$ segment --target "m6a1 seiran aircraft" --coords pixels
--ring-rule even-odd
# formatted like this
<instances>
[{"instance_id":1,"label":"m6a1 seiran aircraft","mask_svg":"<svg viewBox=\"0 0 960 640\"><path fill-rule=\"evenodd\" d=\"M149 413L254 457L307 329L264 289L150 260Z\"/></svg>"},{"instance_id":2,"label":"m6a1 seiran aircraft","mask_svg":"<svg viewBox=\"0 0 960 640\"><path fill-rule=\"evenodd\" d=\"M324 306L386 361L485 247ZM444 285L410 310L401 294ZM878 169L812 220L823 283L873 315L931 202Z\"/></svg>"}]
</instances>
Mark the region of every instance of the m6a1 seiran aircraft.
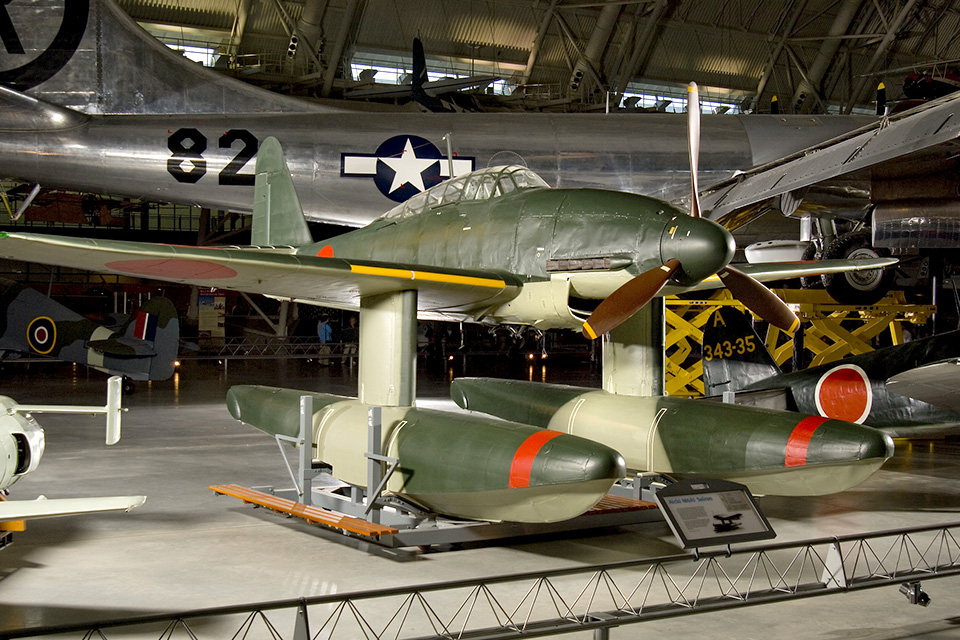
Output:
<instances>
[{"instance_id":1,"label":"m6a1 seiran aircraft","mask_svg":"<svg viewBox=\"0 0 960 640\"><path fill-rule=\"evenodd\" d=\"M753 265L740 272L728 266L734 250L731 235L715 223L690 216L661 201L638 195L592 189L551 189L530 170L512 165L481 170L437 186L386 213L366 227L320 243L313 243L278 141L267 138L258 152L253 221L253 247L192 247L8 233L0 235L0 256L148 278L242 290L360 311L359 389L357 399L314 393L313 437L314 457L333 465L334 474L347 482L362 485L368 406L383 407L383 452L400 462L386 489L421 506L445 514L476 519L545 522L574 517L597 501L626 470L621 451L643 446L664 447L656 433L628 423L612 429L613 440L587 428L574 434L479 416L460 416L415 408L417 316L493 323L508 322L597 333L615 332L651 299L667 292L726 285L764 316L784 327L796 324L796 317L758 281L826 271L882 267L891 261L840 261L810 265ZM800 414L779 414L775 421L763 412L720 407L710 453L689 471L706 474L731 471L763 480L757 488L791 495L838 491L865 479L892 454L892 443L886 435L864 426L822 420L813 426ZM269 433L297 436L299 391L260 387L234 387L227 401L233 416ZM713 410L708 404L678 401L671 404L669 420L696 429ZM588 406L579 413L585 423L602 430L606 422ZM672 439L671 446L700 448L681 437Z\"/></svg>"}]
</instances>

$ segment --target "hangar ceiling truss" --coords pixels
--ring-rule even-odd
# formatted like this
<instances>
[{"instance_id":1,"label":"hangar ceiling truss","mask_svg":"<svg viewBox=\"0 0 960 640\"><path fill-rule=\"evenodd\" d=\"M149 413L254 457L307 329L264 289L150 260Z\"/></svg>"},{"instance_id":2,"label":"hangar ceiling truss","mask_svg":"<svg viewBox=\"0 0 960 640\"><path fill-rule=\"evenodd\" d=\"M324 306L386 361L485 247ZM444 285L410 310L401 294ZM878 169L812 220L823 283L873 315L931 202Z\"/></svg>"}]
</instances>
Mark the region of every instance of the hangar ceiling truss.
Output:
<instances>
[{"instance_id":1,"label":"hangar ceiling truss","mask_svg":"<svg viewBox=\"0 0 960 640\"><path fill-rule=\"evenodd\" d=\"M706 3L690 0L439 0L425 5L417 0L119 0L122 7L141 23L171 39L205 43L243 67L246 75L282 88L334 97L357 81L349 63L365 55L382 57L408 68L413 37L422 38L430 69L447 74L467 68L502 76L511 87L536 88L577 109L589 108L633 92L638 84L681 88L694 79L711 95L733 101L741 108L767 110L774 94L786 112L846 112L871 106L877 83L884 82L895 99L906 76L915 70L945 75L960 56L960 3L954 0L732 0Z\"/></svg>"}]
</instances>

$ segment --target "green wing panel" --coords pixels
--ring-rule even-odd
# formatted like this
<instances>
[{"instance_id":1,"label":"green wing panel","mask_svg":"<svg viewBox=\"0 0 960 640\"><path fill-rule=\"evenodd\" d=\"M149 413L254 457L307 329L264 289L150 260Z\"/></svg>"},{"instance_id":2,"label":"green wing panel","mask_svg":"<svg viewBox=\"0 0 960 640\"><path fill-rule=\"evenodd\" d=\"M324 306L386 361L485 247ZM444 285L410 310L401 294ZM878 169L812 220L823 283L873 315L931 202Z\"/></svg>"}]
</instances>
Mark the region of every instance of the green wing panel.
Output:
<instances>
[{"instance_id":1,"label":"green wing panel","mask_svg":"<svg viewBox=\"0 0 960 640\"><path fill-rule=\"evenodd\" d=\"M171 282L221 288L303 300L340 308L358 308L360 296L417 289L420 311L468 312L512 299L522 289L522 282L513 275L483 270L444 269L368 261L351 261L294 254L291 250L231 247L227 248L194 247L19 233L0 233L0 256L12 259Z\"/></svg>"}]
</instances>

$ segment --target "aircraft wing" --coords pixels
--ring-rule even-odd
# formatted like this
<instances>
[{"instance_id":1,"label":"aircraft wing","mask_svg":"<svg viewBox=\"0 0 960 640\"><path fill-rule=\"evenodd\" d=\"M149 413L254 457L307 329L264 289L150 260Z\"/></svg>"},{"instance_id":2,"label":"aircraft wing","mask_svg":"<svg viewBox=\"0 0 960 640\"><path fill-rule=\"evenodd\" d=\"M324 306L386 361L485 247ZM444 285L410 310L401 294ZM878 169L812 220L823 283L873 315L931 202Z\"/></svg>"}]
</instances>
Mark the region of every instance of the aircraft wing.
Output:
<instances>
[{"instance_id":1,"label":"aircraft wing","mask_svg":"<svg viewBox=\"0 0 960 640\"><path fill-rule=\"evenodd\" d=\"M777 196L784 196L787 202L799 203L806 188L825 181L868 169L876 173L913 175L936 166L943 157L954 155L955 150L947 147L960 136L960 94L953 94L893 116L886 117L871 125L776 161L739 174L708 189L701 193L701 208L710 219L724 223L746 208Z\"/></svg>"},{"instance_id":2,"label":"aircraft wing","mask_svg":"<svg viewBox=\"0 0 960 640\"><path fill-rule=\"evenodd\" d=\"M875 269L892 266L899 261L895 258L879 258L875 259L849 260L839 259L815 261L742 264L729 265L761 282L767 282L815 275ZM716 274L691 287L681 287L669 284L662 290L664 296L689 291L717 289L724 286Z\"/></svg>"},{"instance_id":3,"label":"aircraft wing","mask_svg":"<svg viewBox=\"0 0 960 640\"><path fill-rule=\"evenodd\" d=\"M446 269L429 267L407 267L399 264L297 255L290 249L268 249L248 247L195 247L20 233L0 233L0 257L180 283L228 289L308 301L337 308L358 308L360 296L417 289L420 310L460 311L486 307L495 301L504 302L516 296L522 288L522 281L513 275L489 270Z\"/></svg>"},{"instance_id":4,"label":"aircraft wing","mask_svg":"<svg viewBox=\"0 0 960 640\"><path fill-rule=\"evenodd\" d=\"M423 88L427 94L435 97L463 89L480 87L488 85L501 79L500 76L488 75L490 76L472 76L464 78L442 78L437 80L424 83Z\"/></svg>"},{"instance_id":5,"label":"aircraft wing","mask_svg":"<svg viewBox=\"0 0 960 640\"><path fill-rule=\"evenodd\" d=\"M960 358L952 358L917 367L895 375L886 380L886 384L889 391L925 402L940 407L960 412L960 398L957 394L957 390L960 386Z\"/></svg>"},{"instance_id":6,"label":"aircraft wing","mask_svg":"<svg viewBox=\"0 0 960 640\"><path fill-rule=\"evenodd\" d=\"M473 76L465 78L444 78L423 83L423 88L426 93L434 97L463 89L484 86L501 79L501 76ZM408 83L398 85L376 84L347 91L343 96L349 99L360 98L408 98L412 96L412 85Z\"/></svg>"},{"instance_id":7,"label":"aircraft wing","mask_svg":"<svg viewBox=\"0 0 960 640\"><path fill-rule=\"evenodd\" d=\"M129 511L144 504L146 497L141 495L129 496L55 499L48 499L41 497L35 500L7 501L0 502L0 521L21 520L35 518L74 515L85 513L112 511Z\"/></svg>"}]
</instances>

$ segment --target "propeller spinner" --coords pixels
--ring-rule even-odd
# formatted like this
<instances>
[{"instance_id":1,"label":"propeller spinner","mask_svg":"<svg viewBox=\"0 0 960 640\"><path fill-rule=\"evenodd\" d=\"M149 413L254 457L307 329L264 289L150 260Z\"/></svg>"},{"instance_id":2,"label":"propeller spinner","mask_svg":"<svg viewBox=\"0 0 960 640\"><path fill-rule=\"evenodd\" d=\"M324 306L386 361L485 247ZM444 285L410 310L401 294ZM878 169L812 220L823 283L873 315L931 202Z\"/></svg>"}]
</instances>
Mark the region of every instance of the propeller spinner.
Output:
<instances>
[{"instance_id":1,"label":"propeller spinner","mask_svg":"<svg viewBox=\"0 0 960 640\"><path fill-rule=\"evenodd\" d=\"M728 265L736 246L730 233L713 222L701 219L697 180L700 136L699 92L696 83L690 83L688 90L688 146L691 170L691 204L690 217L685 220L675 219L668 225L661 240L661 256L663 264L638 275L617 289L600 304L583 324L582 334L592 340L620 325L649 302L672 279L682 285L692 285L716 273L728 290L750 310L771 324L791 333L799 327L799 319L782 300L756 279Z\"/></svg>"}]
</instances>

